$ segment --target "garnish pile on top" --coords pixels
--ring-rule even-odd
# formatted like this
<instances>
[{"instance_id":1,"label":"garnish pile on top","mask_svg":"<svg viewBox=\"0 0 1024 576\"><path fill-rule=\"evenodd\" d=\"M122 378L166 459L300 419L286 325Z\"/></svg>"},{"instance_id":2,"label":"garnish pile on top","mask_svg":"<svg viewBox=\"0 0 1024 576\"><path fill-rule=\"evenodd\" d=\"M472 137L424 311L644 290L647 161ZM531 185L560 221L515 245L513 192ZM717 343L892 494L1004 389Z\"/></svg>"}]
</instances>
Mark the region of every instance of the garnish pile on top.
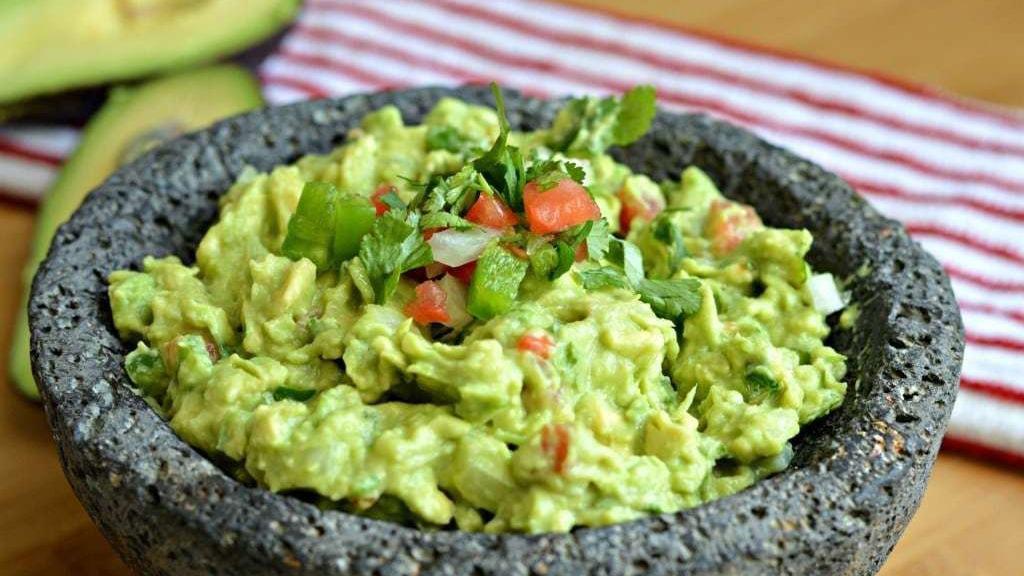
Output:
<instances>
[{"instance_id":1,"label":"garnish pile on top","mask_svg":"<svg viewBox=\"0 0 1024 576\"><path fill-rule=\"evenodd\" d=\"M653 87L639 86L618 97L572 99L556 120L545 147L553 153L544 156L536 151L527 158L509 140L510 130L500 89L492 84L501 130L492 147L455 173L415 185L418 193L406 204L389 184L382 184L369 199L350 194L324 182L307 183L291 221L281 252L292 259L308 258L321 270L335 269L357 255L368 279L374 303L383 304L393 297L403 274L421 280L403 311L421 325L440 324L459 329L475 319L487 320L506 311L515 303L521 284L529 273L544 281L552 281L569 272L575 262L586 263L576 270L582 285L589 290L620 288L635 291L659 316L676 321L696 311L700 303L698 279L645 279L640 249L612 233L586 183L587 175L582 162L574 161L573 156L599 154L611 145L628 145L648 130L655 111ZM430 148L458 149L460 136L453 130L435 130L426 137ZM636 204L624 198L623 212L630 218L652 219L663 206Z\"/></svg>"}]
</instances>

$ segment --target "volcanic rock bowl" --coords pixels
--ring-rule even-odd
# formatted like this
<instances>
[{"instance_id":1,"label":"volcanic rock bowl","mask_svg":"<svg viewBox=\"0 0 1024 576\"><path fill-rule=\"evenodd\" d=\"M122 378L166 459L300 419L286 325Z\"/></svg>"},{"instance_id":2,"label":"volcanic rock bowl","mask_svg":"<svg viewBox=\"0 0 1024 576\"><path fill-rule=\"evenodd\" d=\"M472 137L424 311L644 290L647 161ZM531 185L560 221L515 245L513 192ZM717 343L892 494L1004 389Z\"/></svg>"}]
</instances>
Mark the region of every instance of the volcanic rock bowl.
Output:
<instances>
[{"instance_id":1,"label":"volcanic rock bowl","mask_svg":"<svg viewBox=\"0 0 1024 576\"><path fill-rule=\"evenodd\" d=\"M602 528L543 535L488 535L447 531L429 532L317 508L300 500L238 483L177 437L168 426L132 389L121 364L128 347L119 340L111 319L104 278L115 269L138 266L145 255L177 255L187 261L217 211L217 199L247 165L263 170L336 147L367 112L395 103L409 122L418 121L441 96L452 95L474 102L493 102L485 87L427 88L318 101L256 111L162 146L116 173L91 195L58 234L34 282L30 306L33 366L68 480L89 513L128 564L142 574L212 575L217 574L419 575L434 574L872 574L884 561L919 503L955 398L963 343L961 321L950 286L939 265L894 222L879 215L837 177L738 128L702 116L659 113L647 137L615 154L630 166L657 179L678 176L682 168L694 163L709 173L728 196L754 205L770 225L809 228L816 238L809 259L815 267L844 278L860 313L853 330L836 330L830 342L849 357L849 393L840 409L801 431L792 467L738 494L692 509ZM546 125L560 103L507 95L510 123L521 130Z\"/></svg>"}]
</instances>

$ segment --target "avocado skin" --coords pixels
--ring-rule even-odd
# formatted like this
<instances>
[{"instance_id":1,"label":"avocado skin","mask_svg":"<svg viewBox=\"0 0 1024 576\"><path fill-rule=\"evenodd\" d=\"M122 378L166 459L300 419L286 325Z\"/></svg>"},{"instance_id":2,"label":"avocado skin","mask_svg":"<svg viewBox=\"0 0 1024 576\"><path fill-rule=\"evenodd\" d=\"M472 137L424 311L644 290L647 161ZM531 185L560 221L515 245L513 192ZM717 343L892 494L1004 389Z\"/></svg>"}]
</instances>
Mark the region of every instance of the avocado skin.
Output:
<instances>
[{"instance_id":1,"label":"avocado skin","mask_svg":"<svg viewBox=\"0 0 1024 576\"><path fill-rule=\"evenodd\" d=\"M122 364L129 347L121 342L111 320L104 278L110 271L138 264L148 254L189 256L217 214L217 200L247 165L263 170L336 147L367 113L387 104L397 104L407 122L418 122L442 95L494 105L487 87L425 88L315 101L267 109L231 119L157 149L108 179L62 228L34 283L32 302L33 362L66 475L77 495L117 551L137 573L148 575L400 575L517 574L864 575L876 573L920 503L955 398L963 348L963 326L949 282L938 263L895 222L883 217L838 177L741 129L703 115L659 113L649 134L615 156L652 178L677 177L683 167L696 163L732 198L750 203L773 226L808 227L816 238L809 257L814 266L843 277L862 310L853 329L837 331L828 341L850 358L849 394L841 407L799 434L792 467L740 493L696 508L602 528L540 535L427 532L319 508L295 498L240 484L190 447L133 391ZM510 123L516 130L545 126L562 103L521 97L506 92Z\"/></svg>"},{"instance_id":2,"label":"avocado skin","mask_svg":"<svg viewBox=\"0 0 1024 576\"><path fill-rule=\"evenodd\" d=\"M114 89L105 105L85 128L79 146L67 160L41 205L34 228L30 253L23 272L25 295L13 331L9 365L11 380L15 387L28 398L39 399L29 361L29 332L26 312L28 287L39 263L45 256L56 228L67 219L89 191L109 175L109 169L131 159L123 149L151 134L158 139L170 135L160 127L170 126L175 130L191 131L202 127L215 120L261 106L263 102L258 83L247 71L232 65L220 65L189 71L158 79L130 88ZM199 101L197 109L175 105L188 100Z\"/></svg>"}]
</instances>

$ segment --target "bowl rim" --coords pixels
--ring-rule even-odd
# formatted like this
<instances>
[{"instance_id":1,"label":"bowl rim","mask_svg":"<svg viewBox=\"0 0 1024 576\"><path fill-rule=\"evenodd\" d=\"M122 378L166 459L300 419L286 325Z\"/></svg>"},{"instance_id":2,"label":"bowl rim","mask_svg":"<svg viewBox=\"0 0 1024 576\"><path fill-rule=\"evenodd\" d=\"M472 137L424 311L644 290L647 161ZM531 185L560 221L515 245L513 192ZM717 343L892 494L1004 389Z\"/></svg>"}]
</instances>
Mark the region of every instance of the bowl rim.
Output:
<instances>
[{"instance_id":1,"label":"bowl rim","mask_svg":"<svg viewBox=\"0 0 1024 576\"><path fill-rule=\"evenodd\" d=\"M469 548L507 564L577 562L574 566L610 566L611 555L665 546L665 538L675 541L693 566L784 558L803 549L829 545L870 567L881 561L860 551L866 541L884 549L883 560L917 506L955 397L963 344L962 326L949 283L937 262L910 239L900 225L879 215L836 176L739 128L702 116L658 112L654 130L693 132L696 148L714 149L724 166L705 171L727 173L722 192L736 196L743 178L761 178L768 191L746 198L764 215L764 199L773 194L793 204L795 221L835 228L819 236L833 240L848 232L846 252L862 251L869 268L851 279L854 296L866 308L848 340L851 351L878 350L883 360L851 358L849 402L862 398L861 387L870 387L870 401L856 419L843 420L834 414L806 428L812 451L829 456L806 460L737 494L693 508L610 526L539 535L426 532L334 511L322 511L302 501L237 483L183 441L130 388L119 361L124 348L111 346L108 336L112 328L99 272L155 213L163 246L186 246L192 239L168 224L167 208L187 208L197 182L205 188L205 203L217 203L208 187L236 177L247 160L274 158L290 164L296 150L322 151L339 143L356 115L389 103L425 105L445 95L490 103L485 87L432 87L357 95L264 109L235 117L160 147L118 171L93 192L58 233L33 283L30 309L34 371L68 479L90 514L128 562L144 572L155 561L150 552L133 549L132 535L117 525L117 505L98 502L98 492L123 498L129 510L152 509L197 540L208 539L214 550L240 552L256 566L321 566L342 574L338 566L359 566L364 554L392 566L444 564L447 552ZM656 134L618 154L637 167L680 152ZM505 92L514 127L528 114L550 114L556 103ZM274 128L294 123L317 127L311 134L280 136ZM88 324L97 335L94 341L68 341L77 326ZM931 404L898 398L925 386ZM933 349L935 365L924 371L913 359ZM251 532L277 521L268 538L254 540ZM886 318L886 326L861 325L869 306L872 319ZM788 494L784 507L765 504L780 494ZM913 263L911 270L893 268L901 258ZM726 535L707 552L700 549L718 535ZM78 301L71 286L90 287ZM132 450L131 442L141 442L151 450ZM326 540L343 549L324 549ZM823 268L848 265L836 260Z\"/></svg>"}]
</instances>

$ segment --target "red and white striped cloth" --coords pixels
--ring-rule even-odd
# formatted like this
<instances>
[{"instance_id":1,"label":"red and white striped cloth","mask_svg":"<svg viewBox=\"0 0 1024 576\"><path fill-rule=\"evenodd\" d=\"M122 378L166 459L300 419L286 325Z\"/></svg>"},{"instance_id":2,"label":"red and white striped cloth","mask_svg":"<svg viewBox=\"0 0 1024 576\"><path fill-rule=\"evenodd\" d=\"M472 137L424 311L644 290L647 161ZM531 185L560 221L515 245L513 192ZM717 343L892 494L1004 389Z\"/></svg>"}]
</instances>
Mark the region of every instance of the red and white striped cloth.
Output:
<instances>
[{"instance_id":1,"label":"red and white striped cloth","mask_svg":"<svg viewBox=\"0 0 1024 576\"><path fill-rule=\"evenodd\" d=\"M482 3L474 0L442 0L426 3L409 0L310 0L280 49L261 66L267 100L274 103L394 87L493 80L538 96L619 92L641 82L656 85L660 105L670 109L704 111L742 125L839 173L883 212L904 222L914 237L943 262L952 279L968 331L961 391L947 437L946 445L1021 464L1024 459L1024 116L949 97L925 88L695 32L587 10L531 0ZM76 141L76 129L0 129L0 185L9 198L34 203Z\"/></svg>"}]
</instances>

